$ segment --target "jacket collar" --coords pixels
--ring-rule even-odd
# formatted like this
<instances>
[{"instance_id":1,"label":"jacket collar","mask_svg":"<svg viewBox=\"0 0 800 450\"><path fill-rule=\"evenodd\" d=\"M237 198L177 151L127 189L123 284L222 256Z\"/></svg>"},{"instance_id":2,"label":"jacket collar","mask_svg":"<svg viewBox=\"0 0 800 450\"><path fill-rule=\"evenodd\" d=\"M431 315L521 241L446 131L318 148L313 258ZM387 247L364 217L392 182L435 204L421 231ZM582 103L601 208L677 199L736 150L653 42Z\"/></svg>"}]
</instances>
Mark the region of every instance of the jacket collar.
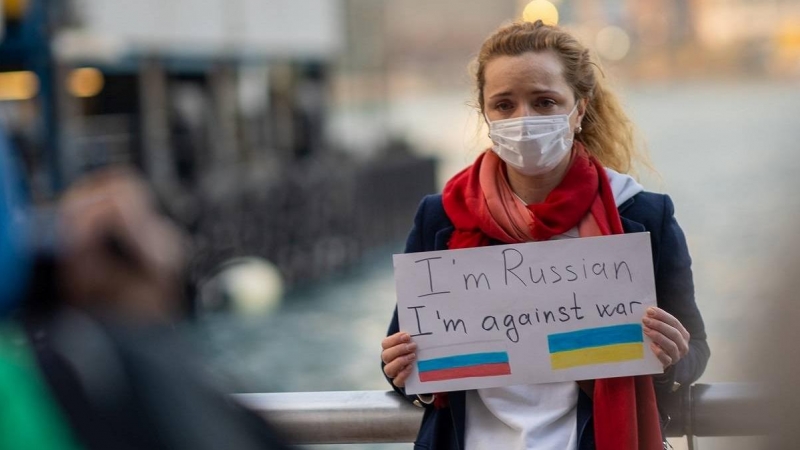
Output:
<instances>
[{"instance_id":1,"label":"jacket collar","mask_svg":"<svg viewBox=\"0 0 800 450\"><path fill-rule=\"evenodd\" d=\"M646 231L646 227L641 223L630 219L625 216L626 211L635 203L635 197L629 199L619 206L618 209L623 227L624 233L631 233L642 232Z\"/></svg>"},{"instance_id":2,"label":"jacket collar","mask_svg":"<svg viewBox=\"0 0 800 450\"><path fill-rule=\"evenodd\" d=\"M620 205L619 204L618 210L621 214L622 213L627 209L632 206L635 202L635 196L634 196L624 202Z\"/></svg>"}]
</instances>

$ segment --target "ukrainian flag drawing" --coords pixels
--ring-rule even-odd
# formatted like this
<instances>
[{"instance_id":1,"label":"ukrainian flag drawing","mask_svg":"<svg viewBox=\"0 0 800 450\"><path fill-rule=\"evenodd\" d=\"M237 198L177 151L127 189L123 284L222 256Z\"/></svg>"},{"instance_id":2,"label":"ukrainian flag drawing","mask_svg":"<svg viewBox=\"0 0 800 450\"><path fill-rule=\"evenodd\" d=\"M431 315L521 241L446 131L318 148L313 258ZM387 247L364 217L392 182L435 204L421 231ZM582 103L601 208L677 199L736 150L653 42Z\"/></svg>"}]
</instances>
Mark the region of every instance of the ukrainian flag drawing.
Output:
<instances>
[{"instance_id":1,"label":"ukrainian flag drawing","mask_svg":"<svg viewBox=\"0 0 800 450\"><path fill-rule=\"evenodd\" d=\"M511 375L511 370L508 355L504 350L499 352L488 352L464 354L418 361L419 378L421 382L441 381L464 378L483 377L506 375Z\"/></svg>"},{"instance_id":2,"label":"ukrainian flag drawing","mask_svg":"<svg viewBox=\"0 0 800 450\"><path fill-rule=\"evenodd\" d=\"M566 369L581 366L619 362L644 358L643 333L641 324L624 324L548 335L548 341L552 370Z\"/></svg>"}]
</instances>

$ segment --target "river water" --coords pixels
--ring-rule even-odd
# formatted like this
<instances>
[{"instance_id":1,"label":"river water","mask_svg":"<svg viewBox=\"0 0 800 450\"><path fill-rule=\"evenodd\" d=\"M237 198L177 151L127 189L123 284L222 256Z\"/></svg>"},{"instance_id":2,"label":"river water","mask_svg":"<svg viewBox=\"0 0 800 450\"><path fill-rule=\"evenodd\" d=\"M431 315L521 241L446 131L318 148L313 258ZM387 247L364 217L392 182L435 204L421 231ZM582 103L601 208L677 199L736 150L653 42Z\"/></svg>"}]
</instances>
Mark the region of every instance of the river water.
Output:
<instances>
[{"instance_id":1,"label":"river water","mask_svg":"<svg viewBox=\"0 0 800 450\"><path fill-rule=\"evenodd\" d=\"M676 206L676 215L686 234L693 257L697 300L706 322L713 357L702 382L737 381L748 380L755 374L748 369L746 354L752 350L753 337L769 325L764 320L773 306L764 302L765 294L781 276L780 258L800 218L800 197L795 192L800 166L800 82L728 81L625 86L623 98L629 112L645 138L658 176L646 175L642 181L649 190L670 193ZM400 242L370 253L359 266L330 279L292 291L274 315L260 318L227 316L206 317L193 330L193 337L215 373L225 378L230 389L243 392L387 389L379 368L379 346L395 303L390 254L403 250ZM394 103L389 110L390 120L418 146L441 158L440 178L444 179L469 162L485 144L473 113L465 106L469 93L454 92L408 98ZM754 439L701 439L702 449L753 448ZM411 448L410 444L383 446L357 446L361 448ZM675 448L685 447L678 439Z\"/></svg>"}]
</instances>

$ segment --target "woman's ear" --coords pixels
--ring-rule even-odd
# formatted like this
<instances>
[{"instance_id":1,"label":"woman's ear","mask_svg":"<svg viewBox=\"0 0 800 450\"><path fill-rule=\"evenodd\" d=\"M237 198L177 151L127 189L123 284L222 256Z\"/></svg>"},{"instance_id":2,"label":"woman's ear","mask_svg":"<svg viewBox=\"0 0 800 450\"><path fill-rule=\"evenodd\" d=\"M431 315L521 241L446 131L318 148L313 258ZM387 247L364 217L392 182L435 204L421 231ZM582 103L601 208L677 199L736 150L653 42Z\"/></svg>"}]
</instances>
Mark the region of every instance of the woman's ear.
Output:
<instances>
[{"instance_id":1,"label":"woman's ear","mask_svg":"<svg viewBox=\"0 0 800 450\"><path fill-rule=\"evenodd\" d=\"M588 106L588 99L584 98L578 99L577 108L577 114L575 118L575 122L573 127L576 131L576 133L580 133L582 129L582 122L585 116L586 111Z\"/></svg>"},{"instance_id":2,"label":"woman's ear","mask_svg":"<svg viewBox=\"0 0 800 450\"><path fill-rule=\"evenodd\" d=\"M585 116L586 111L588 106L588 99L586 98L582 98L579 100L578 109L578 118L577 116L578 121L577 125L581 125L582 121Z\"/></svg>"}]
</instances>

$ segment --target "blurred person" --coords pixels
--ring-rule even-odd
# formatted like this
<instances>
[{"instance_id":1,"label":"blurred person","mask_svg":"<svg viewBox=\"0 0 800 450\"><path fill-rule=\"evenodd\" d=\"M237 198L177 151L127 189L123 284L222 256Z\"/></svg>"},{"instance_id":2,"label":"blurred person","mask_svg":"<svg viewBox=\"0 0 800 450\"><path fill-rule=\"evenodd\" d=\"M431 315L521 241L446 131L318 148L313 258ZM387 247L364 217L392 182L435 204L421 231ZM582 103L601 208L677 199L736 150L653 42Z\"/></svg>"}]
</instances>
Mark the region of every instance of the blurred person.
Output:
<instances>
[{"instance_id":1,"label":"blurred person","mask_svg":"<svg viewBox=\"0 0 800 450\"><path fill-rule=\"evenodd\" d=\"M65 193L53 214L43 214L43 220L29 222L32 246L25 251L22 234L26 227L17 226L15 235L7 234L8 202L4 197L0 210L0 263L15 258L7 267L30 273L25 298L20 287L14 290L14 301L9 300L8 284L26 285L24 275L3 283L0 299L6 317L0 323L0 392L5 400L0 405L0 448L18 449L264 449L284 448L276 432L257 416L220 391L178 336L174 324L180 318L181 286L185 240L180 230L156 212L153 198L143 181L128 170L108 169L85 177Z\"/></svg>"},{"instance_id":2,"label":"blurred person","mask_svg":"<svg viewBox=\"0 0 800 450\"><path fill-rule=\"evenodd\" d=\"M493 145L472 164L447 182L442 194L425 197L419 207L406 246L406 253L648 231L651 237L658 307L649 308L642 320L645 334L653 340L651 349L664 366L664 374L460 391L405 398L426 407L415 448L444 449L666 449L663 431L669 419L658 407L669 396L700 378L710 354L703 322L695 302L690 258L684 235L673 215L673 204L668 196L647 192L627 173L641 157L634 146L633 126L613 94L606 86L587 50L568 31L538 21L517 23L501 27L484 42L477 59L476 83L479 109L488 124ZM383 372L396 391L402 394L416 357L416 347L408 333L399 329L396 308L381 352Z\"/></svg>"},{"instance_id":3,"label":"blurred person","mask_svg":"<svg viewBox=\"0 0 800 450\"><path fill-rule=\"evenodd\" d=\"M67 303L80 309L102 312L109 310L124 316L126 320L169 321L176 317L179 311L180 288L186 239L179 229L156 211L155 202L144 183L131 172L123 169L108 169L81 180L68 190L60 201L58 213L62 244L59 256L59 281L64 288Z\"/></svg>"},{"instance_id":4,"label":"blurred person","mask_svg":"<svg viewBox=\"0 0 800 450\"><path fill-rule=\"evenodd\" d=\"M3 281L0 285L0 317L6 316L16 307L23 295L25 285L30 273L31 257L27 247L27 227L25 203L23 199L23 184L17 172L15 162L12 158L10 143L0 127L0 271L3 275Z\"/></svg>"},{"instance_id":5,"label":"blurred person","mask_svg":"<svg viewBox=\"0 0 800 450\"><path fill-rule=\"evenodd\" d=\"M27 246L28 228L25 205L22 196L21 181L17 175L8 142L0 128L0 274L2 278L0 288L0 449L24 448L34 450L70 450L79 448L38 370L22 328L9 318L18 308L24 297L27 282L30 278L33 258Z\"/></svg>"},{"instance_id":6,"label":"blurred person","mask_svg":"<svg viewBox=\"0 0 800 450\"><path fill-rule=\"evenodd\" d=\"M800 338L800 327L796 326L800 318L800 311L795 304L800 287L800 241L791 238L787 244L782 241L781 248L766 267L764 275L758 280L763 295L758 300L758 307L753 313L753 320L759 325L748 337L749 344L744 355L743 372L747 380L758 382L753 397L757 401L753 405L737 406L737 419L743 429L765 431L766 438L753 448L768 450L797 448L797 425L800 420L800 389L797 384L797 375L800 370L800 353L796 344ZM790 225L781 235L792 236L794 231Z\"/></svg>"}]
</instances>

